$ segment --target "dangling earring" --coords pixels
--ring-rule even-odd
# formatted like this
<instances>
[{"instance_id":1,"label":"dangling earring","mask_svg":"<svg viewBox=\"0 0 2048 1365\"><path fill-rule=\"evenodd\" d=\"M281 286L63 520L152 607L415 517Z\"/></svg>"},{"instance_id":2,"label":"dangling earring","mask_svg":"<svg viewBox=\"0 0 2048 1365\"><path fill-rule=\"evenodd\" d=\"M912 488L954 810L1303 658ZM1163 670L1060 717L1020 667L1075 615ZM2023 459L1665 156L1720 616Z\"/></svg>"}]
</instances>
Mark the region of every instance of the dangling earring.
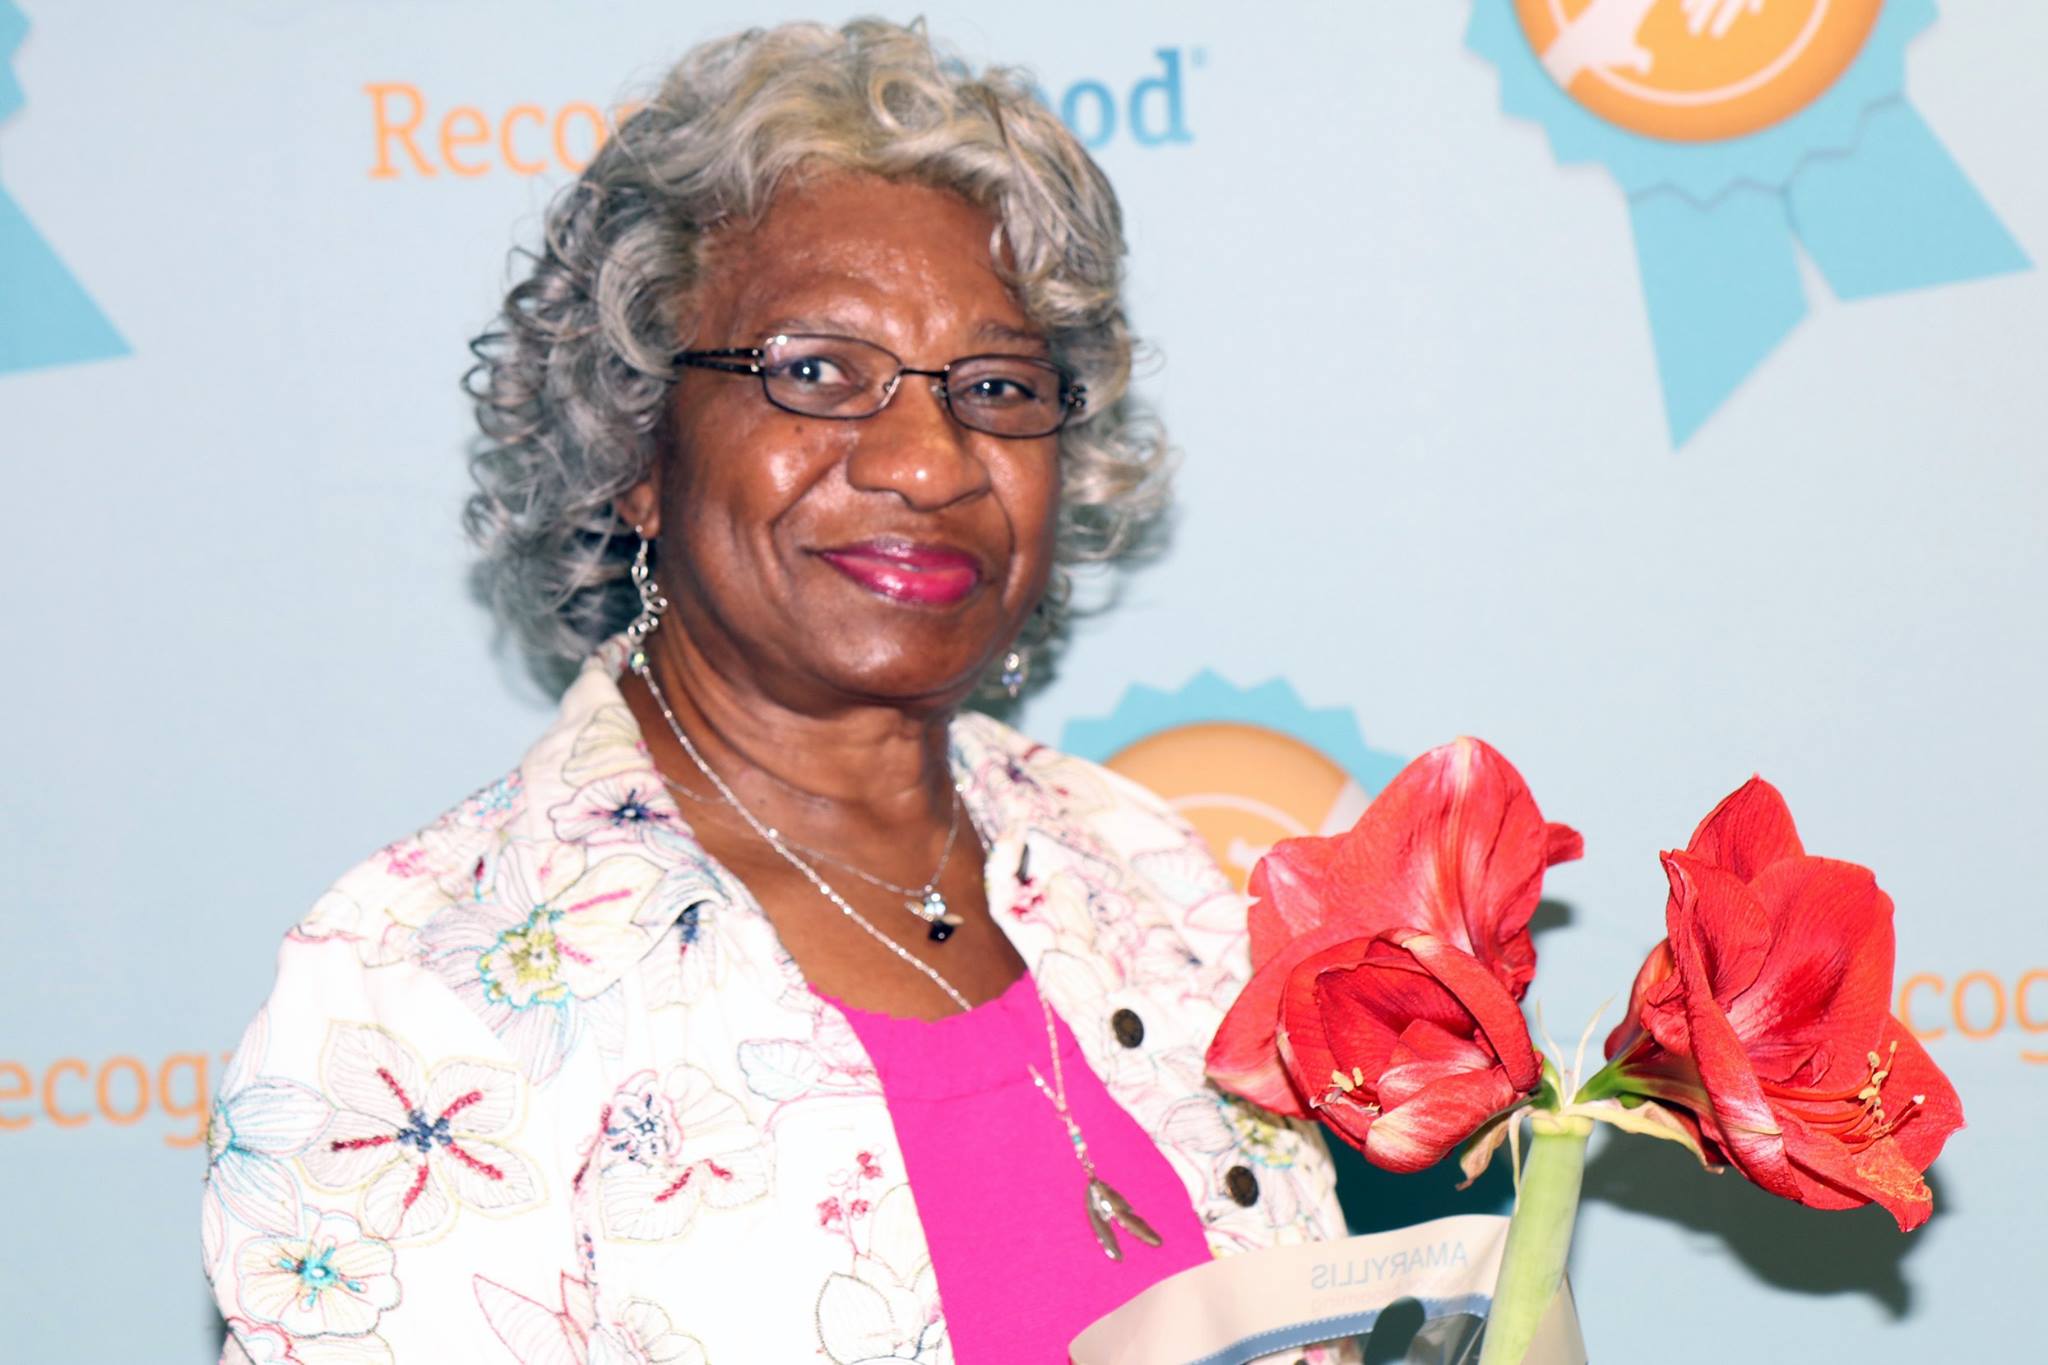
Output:
<instances>
[{"instance_id":1,"label":"dangling earring","mask_svg":"<svg viewBox=\"0 0 2048 1365\"><path fill-rule=\"evenodd\" d=\"M629 648L629 666L636 672L644 674L649 666L644 643L659 624L661 615L668 609L669 603L654 580L650 564L651 543L637 523L633 529L640 538L629 572L630 578L639 596L641 607L639 614L626 626L625 634Z\"/></svg>"},{"instance_id":2,"label":"dangling earring","mask_svg":"<svg viewBox=\"0 0 2048 1365\"><path fill-rule=\"evenodd\" d=\"M1001 663L1000 683L1009 698L1013 700L1019 696L1029 675L1029 651L1020 647L1014 647L1006 653Z\"/></svg>"}]
</instances>

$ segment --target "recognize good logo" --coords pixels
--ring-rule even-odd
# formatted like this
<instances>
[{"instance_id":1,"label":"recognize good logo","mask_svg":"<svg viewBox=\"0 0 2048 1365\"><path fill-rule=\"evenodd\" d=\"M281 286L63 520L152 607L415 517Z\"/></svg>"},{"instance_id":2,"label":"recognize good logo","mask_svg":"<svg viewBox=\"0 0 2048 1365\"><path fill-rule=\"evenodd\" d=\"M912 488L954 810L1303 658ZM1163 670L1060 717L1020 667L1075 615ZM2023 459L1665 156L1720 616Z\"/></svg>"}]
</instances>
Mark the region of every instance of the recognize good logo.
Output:
<instances>
[{"instance_id":1,"label":"recognize good logo","mask_svg":"<svg viewBox=\"0 0 2048 1365\"><path fill-rule=\"evenodd\" d=\"M1258 859L1280 838L1339 833L1352 825L1381 786L1400 770L1401 759L1367 748L1348 709L1307 707L1287 682L1276 680L1251 689L1238 688L1207 670L1174 693L1134 686L1107 719L1070 721L1061 747L1099 762L1161 795L1197 830L1234 884L1242 891Z\"/></svg>"},{"instance_id":2,"label":"recognize good logo","mask_svg":"<svg viewBox=\"0 0 2048 1365\"><path fill-rule=\"evenodd\" d=\"M1842 74L1864 45L1880 9L1880 0L1643 0L1516 0L1515 11L1525 34L1553 79L1579 104L1609 122L1646 136L1679 141L1699 141L1742 136L1778 123L1813 102Z\"/></svg>"}]
</instances>

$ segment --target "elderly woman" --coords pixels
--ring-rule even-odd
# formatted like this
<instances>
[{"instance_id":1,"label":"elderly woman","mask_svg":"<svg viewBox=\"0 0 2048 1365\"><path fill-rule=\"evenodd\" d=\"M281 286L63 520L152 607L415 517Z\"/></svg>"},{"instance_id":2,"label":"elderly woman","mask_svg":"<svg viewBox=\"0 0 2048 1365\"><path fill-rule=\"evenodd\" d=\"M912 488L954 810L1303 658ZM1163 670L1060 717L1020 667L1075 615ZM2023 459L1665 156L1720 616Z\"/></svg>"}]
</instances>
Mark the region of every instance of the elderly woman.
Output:
<instances>
[{"instance_id":1,"label":"elderly woman","mask_svg":"<svg viewBox=\"0 0 2048 1365\"><path fill-rule=\"evenodd\" d=\"M1318 1138L1224 1098L1203 1081L1202 1052L1242 977L1242 908L1189 828L1146 791L960 708L991 679L1014 696L1064 597L1063 563L1111 555L1162 501L1159 446L1123 402L1131 345L1119 299L1120 210L1099 169L1015 74L969 75L914 30L867 22L751 33L691 52L552 208L543 249L478 348L483 445L469 517L501 615L542 655L584 660L554 723L509 774L346 875L285 941L274 994L241 1045L215 1123L205 1222L206 1263L240 1360L322 1362L1061 1361L1075 1332L1156 1280L1216 1255L1343 1232Z\"/></svg>"}]
</instances>

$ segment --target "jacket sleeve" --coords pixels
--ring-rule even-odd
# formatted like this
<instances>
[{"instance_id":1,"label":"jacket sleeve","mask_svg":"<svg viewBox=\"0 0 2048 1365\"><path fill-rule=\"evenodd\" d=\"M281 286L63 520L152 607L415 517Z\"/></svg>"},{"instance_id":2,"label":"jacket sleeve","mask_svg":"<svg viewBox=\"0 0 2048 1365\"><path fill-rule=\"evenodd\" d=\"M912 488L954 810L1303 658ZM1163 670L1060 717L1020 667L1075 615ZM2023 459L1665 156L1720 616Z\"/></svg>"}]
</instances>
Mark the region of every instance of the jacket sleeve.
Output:
<instances>
[{"instance_id":1,"label":"jacket sleeve","mask_svg":"<svg viewBox=\"0 0 2048 1365\"><path fill-rule=\"evenodd\" d=\"M499 1039L449 985L410 960L370 964L353 936L312 937L295 930L281 948L275 988L232 1059L213 1108L202 1216L205 1269L230 1335L223 1361L299 1361L306 1365L568 1359L554 1350L576 1330L560 1296L580 1278L569 1199L572 1147L543 1090L530 1083Z\"/></svg>"}]
</instances>

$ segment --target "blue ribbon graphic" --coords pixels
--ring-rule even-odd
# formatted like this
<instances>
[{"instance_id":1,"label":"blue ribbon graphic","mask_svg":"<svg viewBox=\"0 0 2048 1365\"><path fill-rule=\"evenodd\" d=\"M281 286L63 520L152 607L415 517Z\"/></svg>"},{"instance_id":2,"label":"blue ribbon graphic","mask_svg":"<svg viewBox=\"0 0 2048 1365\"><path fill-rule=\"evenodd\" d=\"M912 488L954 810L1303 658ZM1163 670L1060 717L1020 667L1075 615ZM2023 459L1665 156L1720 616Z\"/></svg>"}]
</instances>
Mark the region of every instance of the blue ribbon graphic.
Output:
<instances>
[{"instance_id":1,"label":"blue ribbon graphic","mask_svg":"<svg viewBox=\"0 0 2048 1365\"><path fill-rule=\"evenodd\" d=\"M6 192L0 188L0 373L42 366L96 360L129 353L127 344ZM29 28L25 17L11 0L0 0L0 121L22 108L26 97L9 64Z\"/></svg>"},{"instance_id":2,"label":"blue ribbon graphic","mask_svg":"<svg viewBox=\"0 0 2048 1365\"><path fill-rule=\"evenodd\" d=\"M1803 317L1808 309L1796 257L1801 246L1838 298L1853 299L2027 269L2032 263L1904 96L1904 48L1937 17L1935 0L1886 0L1860 54L1825 93L1796 114L1755 134L1709 143L1669 142L1627 132L1580 106L1548 76L1506 0L1476 0L1466 43L1500 70L1503 111L1543 125L1559 163L1597 162L1606 166L1628 196L1640 271L1672 442L1681 446Z\"/></svg>"}]
</instances>

